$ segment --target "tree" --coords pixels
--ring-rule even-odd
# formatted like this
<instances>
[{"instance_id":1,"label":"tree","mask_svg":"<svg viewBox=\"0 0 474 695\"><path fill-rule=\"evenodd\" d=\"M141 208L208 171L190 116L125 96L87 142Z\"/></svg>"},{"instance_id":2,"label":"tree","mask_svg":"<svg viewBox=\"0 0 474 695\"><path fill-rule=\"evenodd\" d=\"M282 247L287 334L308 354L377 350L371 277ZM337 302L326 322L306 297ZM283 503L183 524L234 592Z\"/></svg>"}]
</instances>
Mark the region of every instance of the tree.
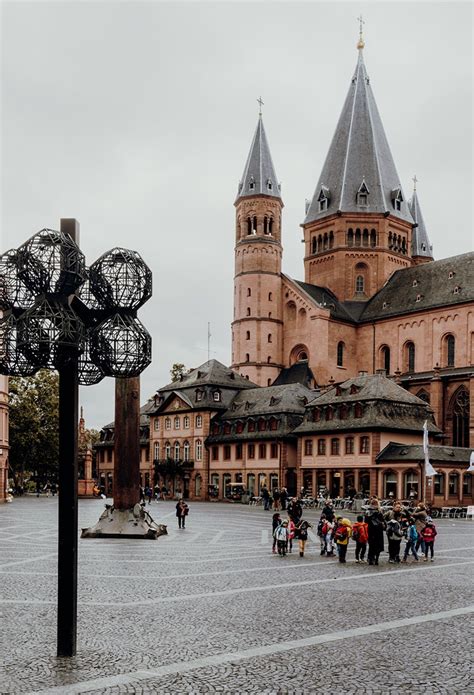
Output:
<instances>
[{"instance_id":1,"label":"tree","mask_svg":"<svg viewBox=\"0 0 474 695\"><path fill-rule=\"evenodd\" d=\"M172 382L179 381L183 376L191 371L187 369L183 363L174 363L170 371L171 378Z\"/></svg>"},{"instance_id":2,"label":"tree","mask_svg":"<svg viewBox=\"0 0 474 695\"><path fill-rule=\"evenodd\" d=\"M40 481L53 480L57 478L59 462L59 376L53 372L44 370L31 377L14 377L10 379L9 386L10 392L9 465L13 473L16 485L23 485L25 476L30 474Z\"/></svg>"}]
</instances>

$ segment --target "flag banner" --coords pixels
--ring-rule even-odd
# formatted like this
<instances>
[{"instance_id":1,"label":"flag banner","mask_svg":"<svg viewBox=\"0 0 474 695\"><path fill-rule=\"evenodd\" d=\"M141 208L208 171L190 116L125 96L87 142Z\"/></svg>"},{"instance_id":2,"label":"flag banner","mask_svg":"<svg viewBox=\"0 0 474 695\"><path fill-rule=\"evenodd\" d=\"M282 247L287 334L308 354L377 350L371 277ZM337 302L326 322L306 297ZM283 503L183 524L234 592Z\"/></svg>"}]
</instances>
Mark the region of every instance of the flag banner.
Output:
<instances>
[{"instance_id":1,"label":"flag banner","mask_svg":"<svg viewBox=\"0 0 474 695\"><path fill-rule=\"evenodd\" d=\"M428 453L426 453L425 458L425 476L427 477L431 477L437 475L437 471L435 470L430 462Z\"/></svg>"},{"instance_id":2,"label":"flag banner","mask_svg":"<svg viewBox=\"0 0 474 695\"><path fill-rule=\"evenodd\" d=\"M470 455L470 462L469 466L467 470L468 473L474 472L474 451L472 451Z\"/></svg>"},{"instance_id":3,"label":"flag banner","mask_svg":"<svg viewBox=\"0 0 474 695\"><path fill-rule=\"evenodd\" d=\"M426 419L423 426L423 451L426 457L428 453L428 446L429 442L428 437L428 424Z\"/></svg>"},{"instance_id":4,"label":"flag banner","mask_svg":"<svg viewBox=\"0 0 474 695\"><path fill-rule=\"evenodd\" d=\"M423 426L423 449L425 460L425 477L431 477L437 475L437 473L430 462L429 457L429 451L428 447L429 443L428 436L428 424L426 419Z\"/></svg>"}]
</instances>

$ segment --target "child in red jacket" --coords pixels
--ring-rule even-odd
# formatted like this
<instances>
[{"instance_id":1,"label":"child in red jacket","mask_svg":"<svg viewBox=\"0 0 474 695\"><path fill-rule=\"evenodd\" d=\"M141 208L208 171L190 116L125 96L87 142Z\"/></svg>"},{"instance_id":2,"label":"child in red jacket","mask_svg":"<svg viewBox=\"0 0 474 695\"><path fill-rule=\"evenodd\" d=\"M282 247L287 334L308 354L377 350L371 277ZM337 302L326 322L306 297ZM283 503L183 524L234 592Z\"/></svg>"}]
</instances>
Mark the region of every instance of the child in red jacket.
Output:
<instances>
[{"instance_id":1,"label":"child in red jacket","mask_svg":"<svg viewBox=\"0 0 474 695\"><path fill-rule=\"evenodd\" d=\"M435 561L434 560L434 543L437 532L436 528L432 521L432 519L428 516L425 527L421 531L421 535L425 545L425 554L424 561L428 561L428 553L430 550L431 558L431 562Z\"/></svg>"}]
</instances>

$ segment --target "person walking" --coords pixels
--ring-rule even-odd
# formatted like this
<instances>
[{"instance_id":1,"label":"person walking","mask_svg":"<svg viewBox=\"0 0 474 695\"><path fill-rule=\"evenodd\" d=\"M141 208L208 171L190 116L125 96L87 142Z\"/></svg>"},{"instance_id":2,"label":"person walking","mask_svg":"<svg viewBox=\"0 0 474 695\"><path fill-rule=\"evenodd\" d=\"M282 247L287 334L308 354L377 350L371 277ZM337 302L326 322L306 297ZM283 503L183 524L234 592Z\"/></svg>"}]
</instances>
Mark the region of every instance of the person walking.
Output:
<instances>
[{"instance_id":1,"label":"person walking","mask_svg":"<svg viewBox=\"0 0 474 695\"><path fill-rule=\"evenodd\" d=\"M402 529L400 521L395 518L391 518L387 523L386 533L388 542L389 564L400 563L400 547L403 536Z\"/></svg>"},{"instance_id":2,"label":"person walking","mask_svg":"<svg viewBox=\"0 0 474 695\"><path fill-rule=\"evenodd\" d=\"M323 533L325 534L326 550L326 556L330 557L334 556L334 546L335 546L333 538L334 533L335 521L330 521L326 518L326 522L323 528Z\"/></svg>"},{"instance_id":3,"label":"person walking","mask_svg":"<svg viewBox=\"0 0 474 695\"><path fill-rule=\"evenodd\" d=\"M295 537L296 531L296 526L294 522L291 518L289 518L288 523L288 549L289 553L292 553L293 541Z\"/></svg>"},{"instance_id":4,"label":"person walking","mask_svg":"<svg viewBox=\"0 0 474 695\"><path fill-rule=\"evenodd\" d=\"M293 498L290 502L288 506L288 513L289 517L293 520L297 527L303 514L303 509L301 503L297 498Z\"/></svg>"},{"instance_id":5,"label":"person walking","mask_svg":"<svg viewBox=\"0 0 474 695\"><path fill-rule=\"evenodd\" d=\"M304 557L305 548L308 537L308 529L313 527L308 521L303 519L296 525L295 534L298 538L299 548L299 556Z\"/></svg>"},{"instance_id":6,"label":"person walking","mask_svg":"<svg viewBox=\"0 0 474 695\"><path fill-rule=\"evenodd\" d=\"M281 525L281 518L279 513L278 512L273 514L272 521L272 536L273 540L272 547L272 553L274 554L276 553L277 539L275 535L275 532L277 528Z\"/></svg>"},{"instance_id":7,"label":"person walking","mask_svg":"<svg viewBox=\"0 0 474 695\"><path fill-rule=\"evenodd\" d=\"M277 542L278 554L281 556L285 556L288 539L288 523L285 519L276 529L274 533L274 537L276 538Z\"/></svg>"},{"instance_id":8,"label":"person walking","mask_svg":"<svg viewBox=\"0 0 474 695\"><path fill-rule=\"evenodd\" d=\"M185 529L185 521L187 516L189 512L189 507L183 499L180 499L176 505L176 515L178 519L178 527L184 529Z\"/></svg>"},{"instance_id":9,"label":"person walking","mask_svg":"<svg viewBox=\"0 0 474 695\"><path fill-rule=\"evenodd\" d=\"M424 561L428 561L428 555L430 552L431 558L431 562L435 561L434 560L434 544L437 533L436 528L430 516L426 521L426 526L422 529L421 533L424 544Z\"/></svg>"},{"instance_id":10,"label":"person walking","mask_svg":"<svg viewBox=\"0 0 474 695\"><path fill-rule=\"evenodd\" d=\"M346 557L349 540L351 533L351 525L349 520L345 518L341 518L338 522L335 532L334 536L338 549L339 563L346 563Z\"/></svg>"},{"instance_id":11,"label":"person walking","mask_svg":"<svg viewBox=\"0 0 474 695\"><path fill-rule=\"evenodd\" d=\"M263 501L264 506L264 510L266 511L270 510L270 494L265 484L262 488L261 492L261 496Z\"/></svg>"},{"instance_id":12,"label":"person walking","mask_svg":"<svg viewBox=\"0 0 474 695\"><path fill-rule=\"evenodd\" d=\"M366 512L364 520L368 525L368 565L378 565L380 553L384 551L384 537L385 521L379 505L379 501L376 497L372 497L368 508Z\"/></svg>"},{"instance_id":13,"label":"person walking","mask_svg":"<svg viewBox=\"0 0 474 695\"><path fill-rule=\"evenodd\" d=\"M284 486L281 490L280 495L281 511L286 511L288 497L288 493L286 488Z\"/></svg>"},{"instance_id":14,"label":"person walking","mask_svg":"<svg viewBox=\"0 0 474 695\"><path fill-rule=\"evenodd\" d=\"M335 515L334 509L332 501L328 499L325 504L325 505L322 510L322 514L324 514L326 519L327 519L329 523L334 521Z\"/></svg>"},{"instance_id":15,"label":"person walking","mask_svg":"<svg viewBox=\"0 0 474 695\"><path fill-rule=\"evenodd\" d=\"M428 516L425 504L421 502L417 506L414 511L411 515L415 522L415 526L418 536L415 549L416 549L417 553L421 546L421 551L424 555L425 551L424 541L422 536L422 532L425 527Z\"/></svg>"},{"instance_id":16,"label":"person walking","mask_svg":"<svg viewBox=\"0 0 474 695\"><path fill-rule=\"evenodd\" d=\"M320 521L319 519L317 530L317 534L320 539L320 555L323 556L326 554L326 533L327 529L325 529L327 523L325 515L321 513Z\"/></svg>"},{"instance_id":17,"label":"person walking","mask_svg":"<svg viewBox=\"0 0 474 695\"><path fill-rule=\"evenodd\" d=\"M410 551L411 551L416 562L419 560L416 550L416 543L418 539L418 535L415 524L415 519L411 518L407 529L405 550L404 555L402 562L406 564Z\"/></svg>"},{"instance_id":18,"label":"person walking","mask_svg":"<svg viewBox=\"0 0 474 695\"><path fill-rule=\"evenodd\" d=\"M368 526L362 515L358 515L357 519L352 528L352 538L356 543L355 553L356 563L364 563L364 560L366 552L368 539Z\"/></svg>"}]
</instances>

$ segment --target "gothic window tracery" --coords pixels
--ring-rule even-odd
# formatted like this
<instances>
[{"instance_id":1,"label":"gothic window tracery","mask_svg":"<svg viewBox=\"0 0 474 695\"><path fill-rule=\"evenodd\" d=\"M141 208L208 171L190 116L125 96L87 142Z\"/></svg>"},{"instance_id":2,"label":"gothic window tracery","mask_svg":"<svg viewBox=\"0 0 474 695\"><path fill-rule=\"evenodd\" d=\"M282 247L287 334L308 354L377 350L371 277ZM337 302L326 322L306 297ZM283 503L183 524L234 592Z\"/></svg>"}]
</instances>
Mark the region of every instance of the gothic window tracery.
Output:
<instances>
[{"instance_id":1,"label":"gothic window tracery","mask_svg":"<svg viewBox=\"0 0 474 695\"><path fill-rule=\"evenodd\" d=\"M469 447L469 424L470 404L469 393L465 387L461 386L456 392L451 400L448 416L452 418L452 445L459 447Z\"/></svg>"}]
</instances>

